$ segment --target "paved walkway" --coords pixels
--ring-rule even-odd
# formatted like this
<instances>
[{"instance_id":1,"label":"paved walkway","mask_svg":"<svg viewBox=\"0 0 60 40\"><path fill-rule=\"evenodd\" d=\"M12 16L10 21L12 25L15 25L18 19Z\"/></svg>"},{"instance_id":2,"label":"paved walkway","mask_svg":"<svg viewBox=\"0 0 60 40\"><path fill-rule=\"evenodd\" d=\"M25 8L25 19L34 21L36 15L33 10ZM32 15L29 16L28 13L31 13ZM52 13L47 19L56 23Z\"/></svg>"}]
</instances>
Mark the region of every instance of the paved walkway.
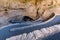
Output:
<instances>
[{"instance_id":1,"label":"paved walkway","mask_svg":"<svg viewBox=\"0 0 60 40\"><path fill-rule=\"evenodd\" d=\"M42 40L42 38L47 37L51 35L53 35L60 32L60 23L59 25L55 25L50 27L44 28L43 28L40 30L36 30L27 34L28 33L26 33L19 35L11 37L5 40Z\"/></svg>"}]
</instances>

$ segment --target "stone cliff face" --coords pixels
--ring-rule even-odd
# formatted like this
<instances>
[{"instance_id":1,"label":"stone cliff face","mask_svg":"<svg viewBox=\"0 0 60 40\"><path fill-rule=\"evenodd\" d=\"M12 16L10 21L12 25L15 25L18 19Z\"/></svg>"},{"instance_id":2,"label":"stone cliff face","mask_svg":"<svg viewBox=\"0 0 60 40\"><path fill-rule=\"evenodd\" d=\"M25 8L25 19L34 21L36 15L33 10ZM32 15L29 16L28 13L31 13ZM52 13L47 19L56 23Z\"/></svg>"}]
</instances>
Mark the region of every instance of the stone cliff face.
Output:
<instances>
[{"instance_id":1,"label":"stone cliff face","mask_svg":"<svg viewBox=\"0 0 60 40\"><path fill-rule=\"evenodd\" d=\"M0 20L1 18L0 23L9 24L7 23L3 23L8 21L6 20L10 17L16 16L19 15L24 16L28 16L35 20L36 19L40 18L44 20L48 19L50 16L54 11L57 6L60 6L59 0L0 0Z\"/></svg>"}]
</instances>

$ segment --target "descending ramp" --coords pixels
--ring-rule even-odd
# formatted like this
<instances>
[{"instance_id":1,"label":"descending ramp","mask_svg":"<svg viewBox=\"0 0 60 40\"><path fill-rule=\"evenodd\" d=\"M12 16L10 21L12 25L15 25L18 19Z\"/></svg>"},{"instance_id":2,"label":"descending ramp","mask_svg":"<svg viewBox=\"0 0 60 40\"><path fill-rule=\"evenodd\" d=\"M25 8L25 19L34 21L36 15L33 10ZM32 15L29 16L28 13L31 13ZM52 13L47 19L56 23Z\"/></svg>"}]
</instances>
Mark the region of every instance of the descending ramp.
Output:
<instances>
[{"instance_id":1,"label":"descending ramp","mask_svg":"<svg viewBox=\"0 0 60 40\"><path fill-rule=\"evenodd\" d=\"M31 22L33 23L29 22L18 24L12 24L5 26L1 28L0 29L0 38L1 40L5 40L7 38L18 35L25 33L27 33L31 32L35 30L39 30L43 28L49 27L57 24L60 24L60 15L57 15L53 17L54 18L45 22L41 23L39 21L37 22Z\"/></svg>"},{"instance_id":2,"label":"descending ramp","mask_svg":"<svg viewBox=\"0 0 60 40\"><path fill-rule=\"evenodd\" d=\"M60 24L59 25L54 25L55 26L47 27L47 28L43 28L39 30L36 30L27 34L27 33L21 34L21 35L14 36L7 39L6 40L47 40L48 39L49 40L53 39L54 40L53 38L51 38L53 34L54 35L60 32L60 27L59 28ZM50 37L51 39L48 39ZM51 35L51 36L50 35ZM49 36L49 37L48 36ZM47 39L46 38L47 38Z\"/></svg>"}]
</instances>

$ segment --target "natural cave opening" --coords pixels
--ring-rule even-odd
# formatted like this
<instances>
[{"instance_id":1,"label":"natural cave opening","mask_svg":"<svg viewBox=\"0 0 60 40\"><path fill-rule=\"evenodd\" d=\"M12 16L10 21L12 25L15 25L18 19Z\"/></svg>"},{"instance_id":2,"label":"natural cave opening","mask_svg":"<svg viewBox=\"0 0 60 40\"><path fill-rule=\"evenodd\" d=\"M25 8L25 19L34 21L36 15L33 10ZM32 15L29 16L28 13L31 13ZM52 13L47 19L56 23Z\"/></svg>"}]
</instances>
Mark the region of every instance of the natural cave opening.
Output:
<instances>
[{"instance_id":1,"label":"natural cave opening","mask_svg":"<svg viewBox=\"0 0 60 40\"><path fill-rule=\"evenodd\" d=\"M28 16L24 16L22 20L25 21L33 21L33 19L32 18Z\"/></svg>"}]
</instances>

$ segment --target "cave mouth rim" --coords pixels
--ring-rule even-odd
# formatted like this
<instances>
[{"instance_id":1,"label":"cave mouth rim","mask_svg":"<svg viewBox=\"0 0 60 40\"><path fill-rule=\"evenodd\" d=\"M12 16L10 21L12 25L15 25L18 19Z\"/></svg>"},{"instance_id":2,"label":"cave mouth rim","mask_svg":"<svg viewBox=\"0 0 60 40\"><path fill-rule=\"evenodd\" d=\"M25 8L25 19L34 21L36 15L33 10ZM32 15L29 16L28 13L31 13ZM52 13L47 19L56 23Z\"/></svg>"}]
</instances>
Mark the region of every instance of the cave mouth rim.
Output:
<instances>
[{"instance_id":1,"label":"cave mouth rim","mask_svg":"<svg viewBox=\"0 0 60 40\"><path fill-rule=\"evenodd\" d=\"M23 16L22 20L26 22L29 21L34 21L34 19L28 16Z\"/></svg>"},{"instance_id":2,"label":"cave mouth rim","mask_svg":"<svg viewBox=\"0 0 60 40\"><path fill-rule=\"evenodd\" d=\"M48 20L42 20L44 21L42 22L47 21L53 18L56 14L53 12L50 16L50 17L46 19Z\"/></svg>"}]
</instances>

